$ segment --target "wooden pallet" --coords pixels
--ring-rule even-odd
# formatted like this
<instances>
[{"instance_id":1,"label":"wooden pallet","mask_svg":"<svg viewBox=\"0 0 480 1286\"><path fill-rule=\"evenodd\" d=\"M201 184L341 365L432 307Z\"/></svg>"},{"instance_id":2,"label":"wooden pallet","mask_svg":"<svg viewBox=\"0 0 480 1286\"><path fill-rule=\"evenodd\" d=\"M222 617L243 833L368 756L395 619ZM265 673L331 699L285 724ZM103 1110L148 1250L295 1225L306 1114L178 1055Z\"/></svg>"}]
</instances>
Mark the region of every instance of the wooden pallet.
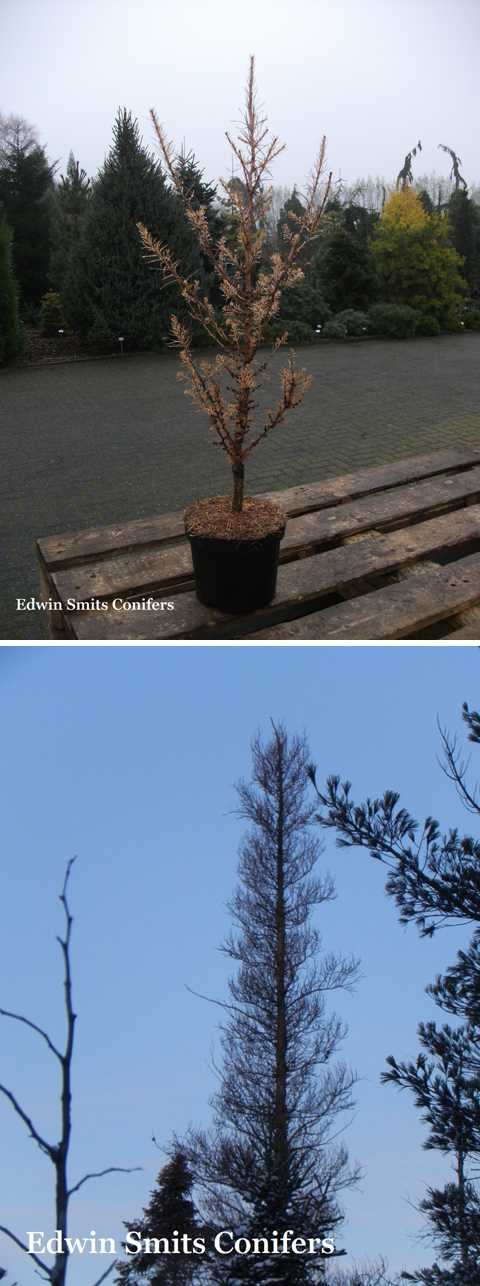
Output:
<instances>
[{"instance_id":1,"label":"wooden pallet","mask_svg":"<svg viewBox=\"0 0 480 1286\"><path fill-rule=\"evenodd\" d=\"M460 614L479 605L478 638L480 634L480 451L474 448L454 448L267 495L283 506L289 518L281 548L276 597L268 607L246 617L230 616L200 604L195 595L190 551L179 512L37 541L42 599L53 604L49 614L52 636L65 639L90 640L172 641L186 639L248 639L252 641L388 639L417 637L434 628L434 637L477 638L475 621L465 625Z\"/></svg>"}]
</instances>

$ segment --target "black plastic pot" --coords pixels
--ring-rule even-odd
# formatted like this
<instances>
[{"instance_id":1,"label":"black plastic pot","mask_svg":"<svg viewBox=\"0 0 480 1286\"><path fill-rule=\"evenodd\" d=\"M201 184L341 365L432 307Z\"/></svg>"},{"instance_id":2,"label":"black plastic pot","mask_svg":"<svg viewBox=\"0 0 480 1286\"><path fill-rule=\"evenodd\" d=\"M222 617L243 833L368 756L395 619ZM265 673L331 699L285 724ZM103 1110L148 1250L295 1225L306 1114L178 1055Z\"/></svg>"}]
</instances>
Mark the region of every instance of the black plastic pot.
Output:
<instances>
[{"instance_id":1,"label":"black plastic pot","mask_svg":"<svg viewBox=\"0 0 480 1286\"><path fill-rule=\"evenodd\" d=\"M248 613L268 604L275 594L279 549L283 531L278 531L253 540L236 540L201 536L190 534L187 528L187 535L190 542L195 578L196 594L200 601L227 613Z\"/></svg>"}]
</instances>

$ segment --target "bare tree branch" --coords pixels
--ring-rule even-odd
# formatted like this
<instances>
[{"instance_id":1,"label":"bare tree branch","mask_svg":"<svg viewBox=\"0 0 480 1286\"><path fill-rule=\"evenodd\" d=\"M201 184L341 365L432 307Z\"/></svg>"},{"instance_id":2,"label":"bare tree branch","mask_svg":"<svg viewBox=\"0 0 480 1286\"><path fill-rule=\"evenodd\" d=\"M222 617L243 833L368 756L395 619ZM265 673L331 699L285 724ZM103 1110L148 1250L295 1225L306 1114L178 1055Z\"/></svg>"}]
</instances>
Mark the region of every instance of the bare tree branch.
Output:
<instances>
[{"instance_id":1,"label":"bare tree branch","mask_svg":"<svg viewBox=\"0 0 480 1286\"><path fill-rule=\"evenodd\" d=\"M114 1172L130 1173L142 1170L144 1167L125 1167L111 1166L99 1172L93 1172L86 1175L73 1187L67 1191L69 1198L73 1193L77 1192L84 1182L96 1177L101 1177L107 1174Z\"/></svg>"},{"instance_id":2,"label":"bare tree branch","mask_svg":"<svg viewBox=\"0 0 480 1286\"><path fill-rule=\"evenodd\" d=\"M104 1281L107 1276L112 1272L119 1262L118 1260L114 1260L107 1270L100 1276L94 1284L94 1286L100 1286L100 1283Z\"/></svg>"},{"instance_id":3,"label":"bare tree branch","mask_svg":"<svg viewBox=\"0 0 480 1286\"><path fill-rule=\"evenodd\" d=\"M53 1160L56 1149L54 1145L51 1145L38 1134L31 1120L21 1107L12 1092L0 1083L0 1092L4 1094L10 1101L15 1111L25 1123L32 1137L37 1143L40 1148Z\"/></svg>"},{"instance_id":4,"label":"bare tree branch","mask_svg":"<svg viewBox=\"0 0 480 1286\"><path fill-rule=\"evenodd\" d=\"M44 1279L49 1280L50 1276L50 1271L34 1253L29 1251L27 1246L13 1233L6 1227L0 1225L0 1232L2 1232L12 1240L22 1249L29 1254L31 1259L38 1265L42 1272Z\"/></svg>"},{"instance_id":5,"label":"bare tree branch","mask_svg":"<svg viewBox=\"0 0 480 1286\"><path fill-rule=\"evenodd\" d=\"M25 1024L42 1036L50 1049L56 1056L61 1061L62 1056L53 1043L46 1032L35 1023L23 1016L0 1008L0 1016L6 1016L16 1020Z\"/></svg>"}]
</instances>

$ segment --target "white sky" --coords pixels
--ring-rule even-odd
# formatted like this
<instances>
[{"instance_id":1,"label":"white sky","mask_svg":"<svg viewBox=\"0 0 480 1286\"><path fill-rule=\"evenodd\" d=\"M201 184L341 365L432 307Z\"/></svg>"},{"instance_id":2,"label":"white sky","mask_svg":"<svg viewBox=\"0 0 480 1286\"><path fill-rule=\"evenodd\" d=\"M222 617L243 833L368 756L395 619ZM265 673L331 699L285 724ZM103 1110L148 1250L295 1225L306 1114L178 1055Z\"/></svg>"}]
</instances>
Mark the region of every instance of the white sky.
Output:
<instances>
[{"instance_id":1,"label":"white sky","mask_svg":"<svg viewBox=\"0 0 480 1286\"><path fill-rule=\"evenodd\" d=\"M421 139L424 152L414 160L414 173L449 173L449 159L437 150L440 142L454 149L462 160L462 172L469 183L479 182L478 91L480 8L477 0L296 0L293 5L284 0L0 0L0 111L19 114L36 123L49 154L64 170L70 148L89 174L95 175L110 147L114 119L119 105L133 111L145 141L153 144L148 112L154 106L175 144L194 150L209 182L229 173L230 159L224 132L238 119L249 55L256 55L259 92L273 130L288 147L275 164L273 183L302 186L323 134L327 135L329 168L350 183L369 174L395 179L407 152Z\"/></svg>"}]
</instances>

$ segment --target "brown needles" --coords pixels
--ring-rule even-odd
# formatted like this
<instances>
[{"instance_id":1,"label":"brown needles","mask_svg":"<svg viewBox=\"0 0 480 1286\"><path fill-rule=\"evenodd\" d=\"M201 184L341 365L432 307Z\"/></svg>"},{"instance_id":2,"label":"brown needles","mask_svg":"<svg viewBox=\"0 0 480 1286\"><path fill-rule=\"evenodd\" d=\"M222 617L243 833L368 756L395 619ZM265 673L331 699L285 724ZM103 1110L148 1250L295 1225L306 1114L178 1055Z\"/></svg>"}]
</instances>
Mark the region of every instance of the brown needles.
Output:
<instances>
[{"instance_id":1,"label":"brown needles","mask_svg":"<svg viewBox=\"0 0 480 1286\"><path fill-rule=\"evenodd\" d=\"M331 175L319 195L325 168L325 138L308 178L302 215L288 214L292 227L284 226L283 234L287 247L286 254L273 253L265 269L263 250L266 217L273 201L272 187L264 187L273 161L284 149L275 136L269 139L266 119L259 112L252 56L246 88L245 108L237 141L226 135L242 174L242 185L220 183L234 211L235 235L233 243L224 236L214 245L203 206L195 210L188 191L182 183L174 150L153 110L151 115L163 161L173 185L184 203L186 214L217 277L223 300L222 310L216 309L201 291L199 281L186 278L166 245L158 242L140 222L138 226L148 259L163 271L165 280L177 282L191 317L202 325L218 349L215 361L194 360L188 329L173 315L171 329L185 369L180 374L187 380L186 392L209 418L210 426L231 463L234 482L232 508L238 514L243 508L245 459L271 429L284 422L285 413L300 403L311 381L304 368L295 371L292 349L287 363L280 371L280 396L260 427L254 427L255 395L269 377L268 366L280 346L288 340L288 333L275 340L267 359L254 362L268 326L278 312L282 291L304 277L297 263L298 256L317 231L329 193Z\"/></svg>"}]
</instances>

